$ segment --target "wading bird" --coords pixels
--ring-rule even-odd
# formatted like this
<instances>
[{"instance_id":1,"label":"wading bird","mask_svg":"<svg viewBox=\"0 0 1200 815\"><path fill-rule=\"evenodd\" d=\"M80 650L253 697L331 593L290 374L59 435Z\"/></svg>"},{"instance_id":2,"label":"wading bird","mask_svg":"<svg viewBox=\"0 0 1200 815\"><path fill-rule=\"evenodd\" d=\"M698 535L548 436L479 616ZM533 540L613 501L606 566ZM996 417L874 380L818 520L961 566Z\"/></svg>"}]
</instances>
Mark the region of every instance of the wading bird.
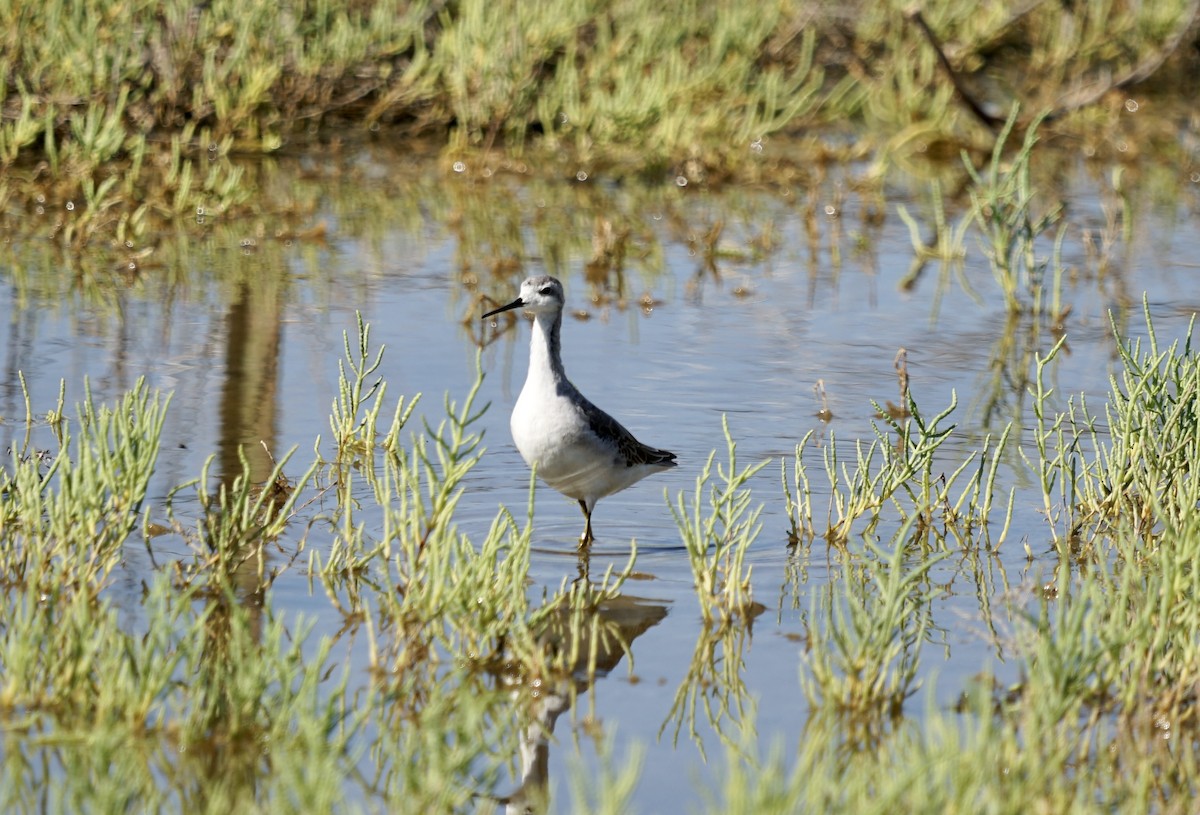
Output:
<instances>
[{"instance_id":1,"label":"wading bird","mask_svg":"<svg viewBox=\"0 0 1200 815\"><path fill-rule=\"evenodd\" d=\"M526 463L551 487L578 502L587 521L579 545L585 547L593 540L591 517L596 501L628 487L647 476L676 466L675 454L641 444L618 422L588 400L568 379L559 353L564 295L560 281L544 275L527 278L521 285L519 297L511 303L483 314L483 319L520 307L534 314L528 374L510 419L513 440Z\"/></svg>"}]
</instances>

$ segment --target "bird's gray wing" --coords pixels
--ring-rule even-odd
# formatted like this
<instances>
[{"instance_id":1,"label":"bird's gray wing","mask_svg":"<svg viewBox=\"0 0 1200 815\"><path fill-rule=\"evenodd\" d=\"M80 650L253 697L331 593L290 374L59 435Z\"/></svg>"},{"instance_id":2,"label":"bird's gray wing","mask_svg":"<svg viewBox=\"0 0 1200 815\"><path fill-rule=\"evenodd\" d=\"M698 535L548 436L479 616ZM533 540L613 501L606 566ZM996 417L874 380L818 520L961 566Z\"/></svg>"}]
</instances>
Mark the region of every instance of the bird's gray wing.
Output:
<instances>
[{"instance_id":1,"label":"bird's gray wing","mask_svg":"<svg viewBox=\"0 0 1200 815\"><path fill-rule=\"evenodd\" d=\"M580 398L579 407L586 419L591 430L597 437L613 446L617 454L625 463L627 467L642 464L666 467L675 466L676 455L665 450L650 447L640 442L615 419L585 398Z\"/></svg>"}]
</instances>

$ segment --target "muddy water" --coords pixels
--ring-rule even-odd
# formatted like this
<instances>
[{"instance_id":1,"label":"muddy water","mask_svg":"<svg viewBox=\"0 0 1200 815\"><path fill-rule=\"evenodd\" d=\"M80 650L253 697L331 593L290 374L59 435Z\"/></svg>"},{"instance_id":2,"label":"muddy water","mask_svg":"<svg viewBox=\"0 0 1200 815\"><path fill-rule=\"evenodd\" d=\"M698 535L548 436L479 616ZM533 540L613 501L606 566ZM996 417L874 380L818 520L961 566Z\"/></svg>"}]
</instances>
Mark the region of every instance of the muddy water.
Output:
<instances>
[{"instance_id":1,"label":"muddy water","mask_svg":"<svg viewBox=\"0 0 1200 815\"><path fill-rule=\"evenodd\" d=\"M701 627L687 558L663 496L691 490L711 450L723 452L722 417L727 419L742 462L772 460L751 485L764 508L762 532L751 551L756 599L767 607L740 644L745 692L738 698L762 745L795 743L807 716L798 680L811 596L827 584L840 556L820 541L790 549L779 472L807 432L815 431L806 456L820 497L820 448L872 438L873 402L898 401L896 354L905 349L910 387L926 413L939 412L957 395L957 433L943 452L953 462L1012 419L1028 427L1033 354L1047 352L1059 336L1046 319L1009 317L976 235L969 235L961 268L931 262L913 286L900 286L912 266L913 242L896 209L903 204L927 229L933 220L924 180L881 193L859 189L863 168L832 169L806 188L699 191L670 184L635 190L598 179L538 185L510 175L485 181L376 152L263 168L263 188L283 187L309 207L300 227L222 224L131 278L90 289L70 267L22 255L0 273L0 415L23 414L17 371L23 371L36 407L47 409L65 378L69 403L80 398L85 376L98 400L111 400L141 376L174 394L156 480L156 501L216 454L216 472L235 472L241 444L258 472L271 468L259 440L277 452L327 436L344 331L354 332L356 309L371 326L371 341L387 348L381 370L392 395L424 393L421 411L436 421L444 393L461 397L473 380L476 349L484 345L487 455L469 478L457 521L469 535L483 535L500 504L523 513L529 476L508 435L508 416L524 379L530 327L522 320L486 325L477 318L487 303L508 302L526 274L551 273L563 278L568 300L563 336L564 364L579 388L648 443L675 451L681 466L600 502L593 518L598 539L585 565L574 549L583 522L574 503L545 488L537 490L533 590L625 560L636 538L639 579L630 584L632 651L583 698L620 750L636 741L647 748L637 800L642 811L679 811L694 778L709 774L685 723L676 744L671 701L691 667ZM1108 315L1135 336L1143 334L1139 300L1145 290L1160 339L1181 336L1200 301L1200 195L1195 182L1178 178L1167 203L1149 179L1118 194L1107 182L1109 168L1070 164L1064 260L1067 346L1049 371L1059 394L1087 393L1098 406L1115 356ZM1055 562L1027 473L1014 453L1001 471L1001 488L1019 488L1013 528L997 556L943 560L931 579L946 590L934 605L934 642L923 652L923 670L937 674L937 701L950 701L985 664L1004 676L1003 649L988 632L1006 629L1006 606L996 601L987 620L978 596L1024 604ZM561 779L569 763L594 761L586 742L569 737L579 721L565 714L549 752L550 778ZM278 606L315 613L328 608L297 568L276 582ZM151 556L134 550L119 582L135 598ZM715 746L717 729L702 718L698 740ZM314 180L294 190L283 180L302 169ZM833 419L821 419L816 382L821 381ZM156 543L165 558L185 545L168 537ZM320 618L315 635L333 634L340 621ZM927 698L918 694L905 710L917 714ZM20 431L4 423L5 448ZM721 726L737 737L736 715ZM950 201L951 222L963 215Z\"/></svg>"}]
</instances>

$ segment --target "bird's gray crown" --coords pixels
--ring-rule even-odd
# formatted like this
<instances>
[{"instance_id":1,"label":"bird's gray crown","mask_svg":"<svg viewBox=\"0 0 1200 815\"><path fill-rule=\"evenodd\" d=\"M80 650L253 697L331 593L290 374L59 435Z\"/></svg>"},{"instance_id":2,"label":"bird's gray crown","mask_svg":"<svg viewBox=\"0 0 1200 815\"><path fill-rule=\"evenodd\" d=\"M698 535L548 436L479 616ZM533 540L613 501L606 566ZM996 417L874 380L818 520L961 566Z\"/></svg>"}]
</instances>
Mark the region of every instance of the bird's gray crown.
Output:
<instances>
[{"instance_id":1,"label":"bird's gray crown","mask_svg":"<svg viewBox=\"0 0 1200 815\"><path fill-rule=\"evenodd\" d=\"M562 284L555 278L547 275L539 275L527 278L521 285L520 298L523 306L528 310L536 312L541 311L552 311L563 307L565 300Z\"/></svg>"}]
</instances>

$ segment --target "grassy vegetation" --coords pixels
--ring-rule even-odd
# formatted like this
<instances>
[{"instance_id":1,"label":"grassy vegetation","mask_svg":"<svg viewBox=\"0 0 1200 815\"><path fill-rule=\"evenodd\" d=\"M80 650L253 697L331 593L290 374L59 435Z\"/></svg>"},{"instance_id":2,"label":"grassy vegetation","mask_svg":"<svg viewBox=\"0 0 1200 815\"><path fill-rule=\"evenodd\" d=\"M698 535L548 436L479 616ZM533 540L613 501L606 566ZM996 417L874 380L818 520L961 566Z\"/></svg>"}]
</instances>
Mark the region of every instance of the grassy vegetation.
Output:
<instances>
[{"instance_id":1,"label":"grassy vegetation","mask_svg":"<svg viewBox=\"0 0 1200 815\"><path fill-rule=\"evenodd\" d=\"M517 156L522 167L561 178L642 174L670 183L701 184L734 178L779 181L830 155L876 156L879 168L942 148L990 151L997 123L984 107L1051 115L1063 132L1081 134L1092 153L1128 143L1128 111L1109 102L1134 84L1148 88L1194 77L1195 8L1193 3L1025 4L1017 10L943 0L914 15L893 4L818 7L790 0L763 5L692 3L667 13L653 4L586 0L547 4L508 2L305 3L284 10L264 2L105 2L87 7L56 0L47 4L9 3L0 8L0 168L0 211L6 221L78 248L92 241L141 244L175 220L239 215L264 205L263 194L231 157L320 141L336 144L376 132L390 138L427 137L456 170L487 177ZM814 147L797 154L776 137L800 134ZM817 138L817 128L854 124L833 141ZM1174 141L1162 132L1140 135L1164 148Z\"/></svg>"},{"instance_id":2,"label":"grassy vegetation","mask_svg":"<svg viewBox=\"0 0 1200 815\"><path fill-rule=\"evenodd\" d=\"M3 807L9 809L297 811L328 807L462 812L504 797L512 761L597 675L610 669L663 610L631 604L622 590L637 561L531 599L526 588L531 521L500 510L483 540L469 540L453 523L464 477L481 456L475 386L461 402L447 401L442 423L411 432L412 402L388 403L385 383L371 381L378 356L363 325L356 342L348 342L330 458L317 457L303 474L285 457L261 490L245 474L217 484L207 472L171 493L167 519L192 552L148 575L140 595L117 600L114 575L140 527L153 534L145 493L168 401L139 384L120 404L28 413L26 425L52 424L57 449L14 448L0 475L0 585L7 613L0 629ZM1124 344L1124 369L1105 406L1112 434L1101 440L1083 405L1054 412L1046 388L1035 393L1039 425L1027 465L1046 491L1047 521L1059 533L1058 570L1033 601L980 589L981 611L1020 680L1003 688L985 671L964 688L956 711L929 702L919 723L908 718L912 698L929 678L921 659L940 589L928 576L939 559L984 557L1004 536L991 537L995 456L1008 438L959 463L931 457L953 428L923 416L910 393L907 411L882 415L878 441L846 461L831 438L823 458L829 489L806 489L808 444L798 448L784 492L795 528L794 557L802 563L821 536L834 543L831 580L809 600L800 689L811 714L788 759L755 741L741 658L753 616L742 558L759 531L747 480L761 465L739 467L732 438L716 484L674 501L681 537L689 548L704 626L663 730L695 736L710 726L723 737L726 769L712 784L712 812L955 810L1186 812L1197 790L1195 688L1200 680L1196 571L1200 523L1186 465L1200 385L1188 342L1160 349L1147 316L1150 345ZM344 623L338 637L313 641L306 620L276 611L271 588L280 574L306 562L314 591ZM579 812L626 808L640 768L634 761L595 786L571 782ZM817 494L829 496L830 530L812 521ZM522 794L536 801L537 779Z\"/></svg>"}]
</instances>

